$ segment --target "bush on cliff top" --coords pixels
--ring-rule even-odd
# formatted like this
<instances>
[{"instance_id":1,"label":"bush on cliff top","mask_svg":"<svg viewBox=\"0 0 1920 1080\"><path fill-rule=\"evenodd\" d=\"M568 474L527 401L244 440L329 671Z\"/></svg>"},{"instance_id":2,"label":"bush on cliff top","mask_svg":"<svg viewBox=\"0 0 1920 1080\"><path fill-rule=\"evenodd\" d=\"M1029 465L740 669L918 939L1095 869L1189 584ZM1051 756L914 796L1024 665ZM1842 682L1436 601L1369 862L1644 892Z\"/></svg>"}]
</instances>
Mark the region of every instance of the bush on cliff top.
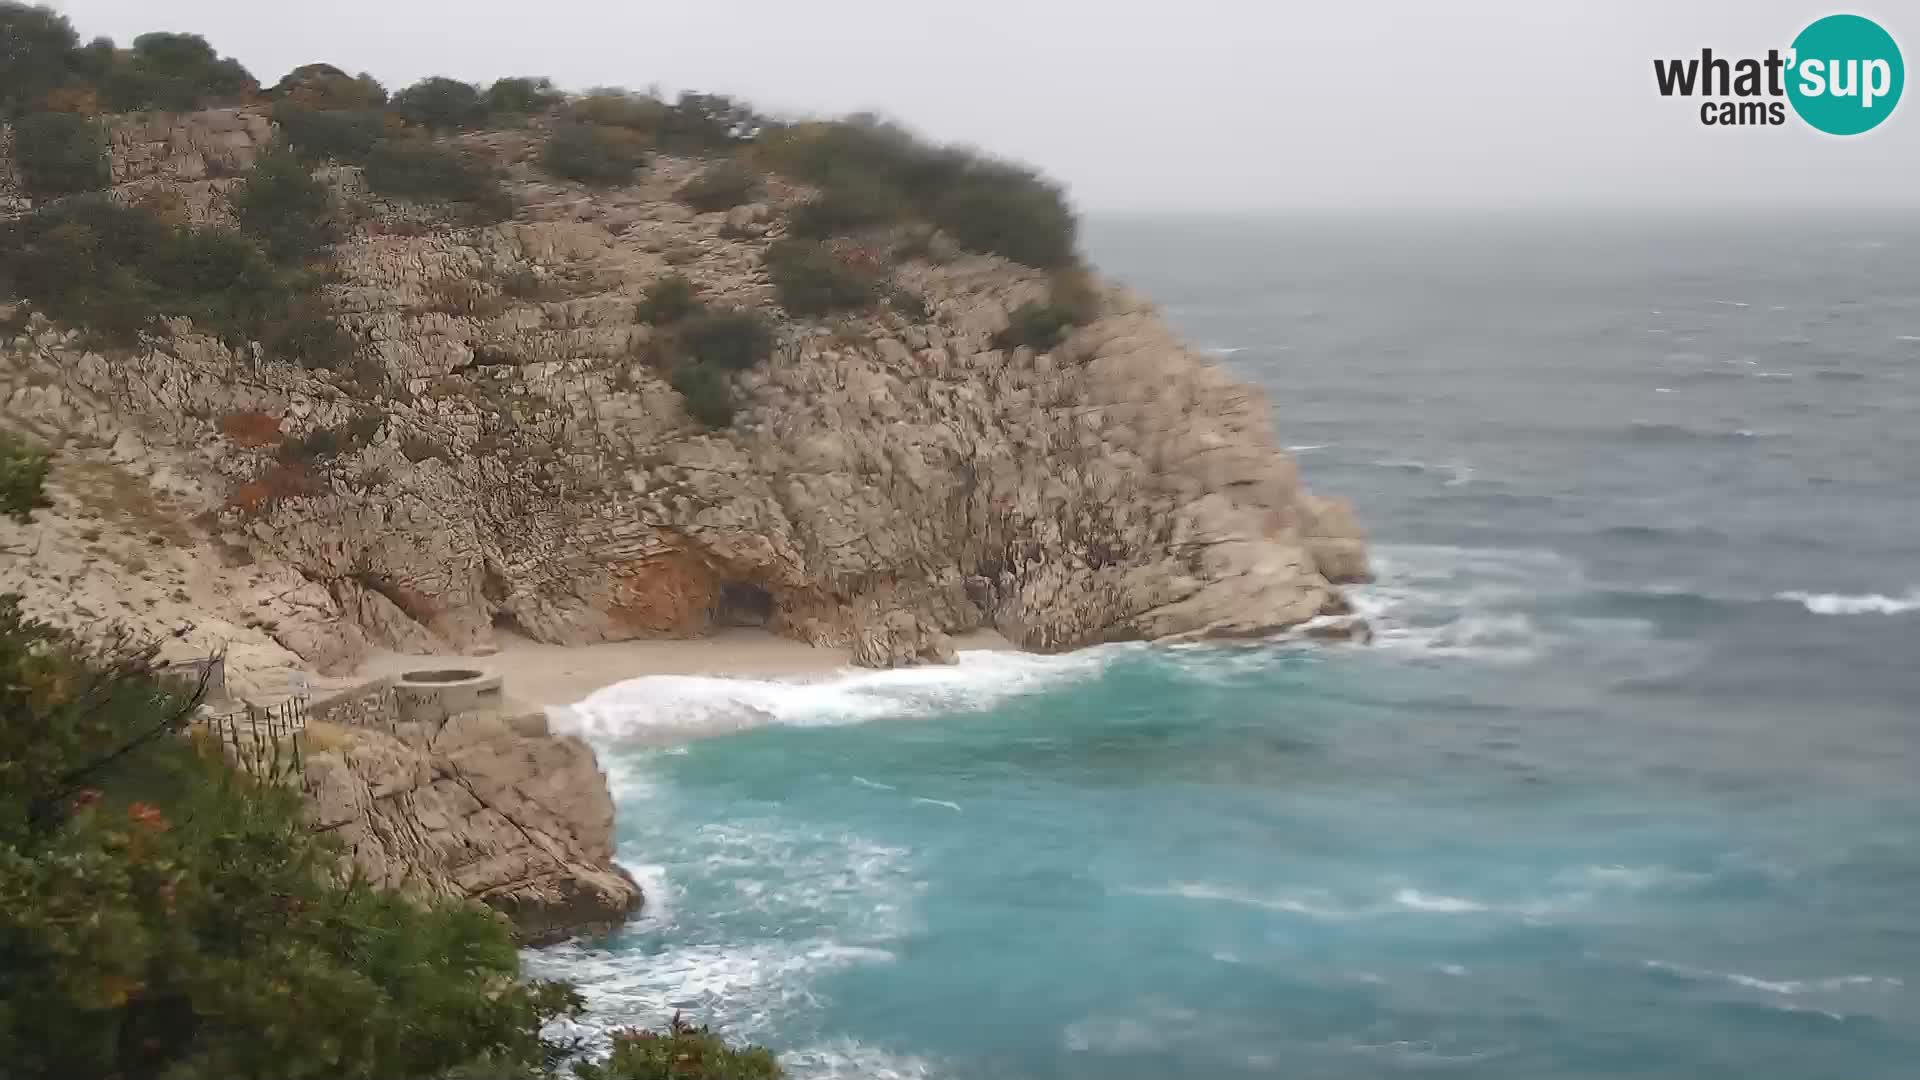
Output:
<instances>
[{"instance_id":1,"label":"bush on cliff top","mask_svg":"<svg viewBox=\"0 0 1920 1080\"><path fill-rule=\"evenodd\" d=\"M256 87L250 75L235 59L221 58L203 38L191 34L153 33L137 36L130 50L117 50L109 39L99 38L82 47L69 21L46 7L0 1L0 115L10 118L48 107L51 99L59 95L70 101L92 100L115 112L153 109L188 110L216 101L244 98Z\"/></svg>"},{"instance_id":2,"label":"bush on cliff top","mask_svg":"<svg viewBox=\"0 0 1920 1080\"><path fill-rule=\"evenodd\" d=\"M112 54L115 59L97 79L101 94L114 112L127 112L149 110L189 111L217 102L248 98L257 88L257 82L237 60L220 57L206 39L196 34L157 32L136 36L130 51Z\"/></svg>"},{"instance_id":3,"label":"bush on cliff top","mask_svg":"<svg viewBox=\"0 0 1920 1080\"><path fill-rule=\"evenodd\" d=\"M487 120L487 111L479 88L471 84L445 77L435 76L418 81L392 95L390 107L408 122L437 131L479 126Z\"/></svg>"},{"instance_id":4,"label":"bush on cliff top","mask_svg":"<svg viewBox=\"0 0 1920 1080\"><path fill-rule=\"evenodd\" d=\"M896 207L941 227L968 249L996 254L1041 269L1064 267L1074 262L1077 224L1061 189L1031 170L967 150L927 144L903 128L867 115L840 121L791 125L763 136L757 151L766 164L822 185L821 204L796 217L796 228L815 234L845 231L893 219ZM885 208L860 213L862 207Z\"/></svg>"},{"instance_id":5,"label":"bush on cliff top","mask_svg":"<svg viewBox=\"0 0 1920 1080\"><path fill-rule=\"evenodd\" d=\"M112 183L104 129L98 121L77 114L41 112L25 116L15 125L14 156L21 187L36 200L98 190Z\"/></svg>"},{"instance_id":6,"label":"bush on cliff top","mask_svg":"<svg viewBox=\"0 0 1920 1080\"><path fill-rule=\"evenodd\" d=\"M550 78L544 77L511 77L498 79L490 85L483 97L483 105L493 117L522 116L543 113L565 101L565 94L558 89Z\"/></svg>"}]
</instances>

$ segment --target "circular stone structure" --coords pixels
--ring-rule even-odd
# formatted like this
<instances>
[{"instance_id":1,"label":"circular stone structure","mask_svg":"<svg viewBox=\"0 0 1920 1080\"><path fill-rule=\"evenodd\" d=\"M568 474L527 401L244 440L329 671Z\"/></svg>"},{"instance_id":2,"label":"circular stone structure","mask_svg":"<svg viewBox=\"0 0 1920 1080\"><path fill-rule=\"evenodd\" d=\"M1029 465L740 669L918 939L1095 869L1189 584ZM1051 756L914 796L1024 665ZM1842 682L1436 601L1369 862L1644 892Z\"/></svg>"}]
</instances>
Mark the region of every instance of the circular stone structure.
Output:
<instances>
[{"instance_id":1,"label":"circular stone structure","mask_svg":"<svg viewBox=\"0 0 1920 1080\"><path fill-rule=\"evenodd\" d=\"M393 683L399 714L403 720L439 722L456 713L499 708L503 700L502 677L498 674L476 669L451 668L414 670L401 673Z\"/></svg>"}]
</instances>

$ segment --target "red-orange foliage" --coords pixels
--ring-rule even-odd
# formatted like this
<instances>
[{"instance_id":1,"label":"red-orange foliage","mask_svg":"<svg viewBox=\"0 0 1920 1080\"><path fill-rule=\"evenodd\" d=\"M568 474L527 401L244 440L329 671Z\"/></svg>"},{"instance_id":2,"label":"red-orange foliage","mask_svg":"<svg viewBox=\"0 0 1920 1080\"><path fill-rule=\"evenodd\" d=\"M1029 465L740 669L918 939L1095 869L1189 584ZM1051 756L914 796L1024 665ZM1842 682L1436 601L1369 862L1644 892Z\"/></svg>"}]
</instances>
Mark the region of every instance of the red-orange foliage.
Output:
<instances>
[{"instance_id":1,"label":"red-orange foliage","mask_svg":"<svg viewBox=\"0 0 1920 1080\"><path fill-rule=\"evenodd\" d=\"M278 444L281 440L281 431L279 419L258 411L241 411L227 414L219 420L220 431L238 446L252 448Z\"/></svg>"}]
</instances>

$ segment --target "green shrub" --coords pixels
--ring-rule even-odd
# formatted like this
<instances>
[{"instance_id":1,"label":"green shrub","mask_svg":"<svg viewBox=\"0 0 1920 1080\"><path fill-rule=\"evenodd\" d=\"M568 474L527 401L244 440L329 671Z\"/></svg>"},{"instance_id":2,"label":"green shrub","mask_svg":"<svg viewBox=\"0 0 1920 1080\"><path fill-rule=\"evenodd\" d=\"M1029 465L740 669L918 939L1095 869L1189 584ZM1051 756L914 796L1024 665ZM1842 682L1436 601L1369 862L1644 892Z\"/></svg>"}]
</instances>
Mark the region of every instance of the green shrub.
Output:
<instances>
[{"instance_id":1,"label":"green shrub","mask_svg":"<svg viewBox=\"0 0 1920 1080\"><path fill-rule=\"evenodd\" d=\"M695 362L737 372L752 367L770 356L774 341L772 329L761 315L739 310L701 312L689 319L678 329L678 341Z\"/></svg>"},{"instance_id":2,"label":"green shrub","mask_svg":"<svg viewBox=\"0 0 1920 1080\"><path fill-rule=\"evenodd\" d=\"M386 421L386 416L380 411L369 411L356 414L346 425L347 432L352 442L357 445L366 445L371 444Z\"/></svg>"},{"instance_id":3,"label":"green shrub","mask_svg":"<svg viewBox=\"0 0 1920 1080\"><path fill-rule=\"evenodd\" d=\"M637 139L627 130L596 125L567 123L556 126L546 140L542 155L542 166L556 175L595 186L616 186L631 183L635 175L647 162L646 152Z\"/></svg>"},{"instance_id":4,"label":"green shrub","mask_svg":"<svg viewBox=\"0 0 1920 1080\"><path fill-rule=\"evenodd\" d=\"M34 510L49 507L51 503L44 493L44 484L50 469L50 462L47 454L0 429L0 513L22 523L28 522Z\"/></svg>"},{"instance_id":5,"label":"green shrub","mask_svg":"<svg viewBox=\"0 0 1920 1080\"><path fill-rule=\"evenodd\" d=\"M790 238L771 245L765 256L765 263L779 303L791 315L805 317L867 307L874 302L878 285L877 274L848 265L826 244Z\"/></svg>"},{"instance_id":6,"label":"green shrub","mask_svg":"<svg viewBox=\"0 0 1920 1080\"><path fill-rule=\"evenodd\" d=\"M1008 326L995 335L992 340L993 348L1007 350L1023 346L1038 352L1045 352L1057 345L1071 325L1066 313L1048 303L1028 302L1010 313Z\"/></svg>"},{"instance_id":7,"label":"green shrub","mask_svg":"<svg viewBox=\"0 0 1920 1080\"><path fill-rule=\"evenodd\" d=\"M731 384L726 372L717 367L690 360L678 366L671 376L671 386L682 395L688 415L710 429L720 429L731 425L736 410Z\"/></svg>"},{"instance_id":8,"label":"green shrub","mask_svg":"<svg viewBox=\"0 0 1920 1080\"><path fill-rule=\"evenodd\" d=\"M405 88L392 96L391 107L408 122L437 131L479 126L486 121L486 110L479 88L471 84L448 78L436 76L424 79Z\"/></svg>"},{"instance_id":9,"label":"green shrub","mask_svg":"<svg viewBox=\"0 0 1920 1080\"><path fill-rule=\"evenodd\" d=\"M723 211L753 200L758 195L759 179L753 172L737 162L728 161L707 168L685 183L675 193L676 200L701 213Z\"/></svg>"},{"instance_id":10,"label":"green shrub","mask_svg":"<svg viewBox=\"0 0 1920 1080\"><path fill-rule=\"evenodd\" d=\"M895 311L917 321L925 321L931 317L932 311L923 296L909 289L897 285L886 288L885 293L888 305Z\"/></svg>"},{"instance_id":11,"label":"green shrub","mask_svg":"<svg viewBox=\"0 0 1920 1080\"><path fill-rule=\"evenodd\" d=\"M38 200L106 188L111 182L103 125L87 117L66 113L32 113L22 118L15 127L14 158L22 188Z\"/></svg>"},{"instance_id":12,"label":"green shrub","mask_svg":"<svg viewBox=\"0 0 1920 1080\"><path fill-rule=\"evenodd\" d=\"M675 1013L664 1033L631 1030L615 1033L612 1053L605 1063L579 1066L575 1071L580 1080L779 1080L785 1074L770 1051L758 1046L735 1049L704 1026L692 1026Z\"/></svg>"},{"instance_id":13,"label":"green shrub","mask_svg":"<svg viewBox=\"0 0 1920 1080\"><path fill-rule=\"evenodd\" d=\"M257 781L232 769L208 741L181 735L196 699L191 689L155 676L152 651L122 646L88 650L21 614L12 598L0 598L0 957L0 1056L10 1077L301 1077L358 1080L437 1077L470 1064L537 1077L556 1053L538 1034L546 1021L578 1010L578 998L563 986L517 983L518 957L507 928L491 914L462 904L426 906L338 874L338 845L306 827L298 785Z\"/></svg>"},{"instance_id":14,"label":"green shrub","mask_svg":"<svg viewBox=\"0 0 1920 1080\"><path fill-rule=\"evenodd\" d=\"M364 175L370 189L377 193L423 201L437 201L461 204L468 220L477 223L494 223L512 215L512 202L490 167L468 153L425 140L394 138L378 143L366 161Z\"/></svg>"},{"instance_id":15,"label":"green shrub","mask_svg":"<svg viewBox=\"0 0 1920 1080\"><path fill-rule=\"evenodd\" d=\"M688 278L678 273L669 273L657 279L649 285L637 307L636 314L641 321L655 325L665 325L683 318L696 308L695 288Z\"/></svg>"},{"instance_id":16,"label":"green shrub","mask_svg":"<svg viewBox=\"0 0 1920 1080\"><path fill-rule=\"evenodd\" d=\"M100 90L113 111L124 112L148 110L187 111L203 107L211 102L245 97L257 89L257 83L237 60L219 57L210 44L200 35L158 32L137 36L128 54L116 55L100 81Z\"/></svg>"},{"instance_id":17,"label":"green shrub","mask_svg":"<svg viewBox=\"0 0 1920 1080\"><path fill-rule=\"evenodd\" d=\"M199 330L235 344L259 337L272 320L283 314L294 299L294 287L245 236L226 228L171 228L167 242L149 256L143 270L157 286L161 314L191 318Z\"/></svg>"},{"instance_id":18,"label":"green shrub","mask_svg":"<svg viewBox=\"0 0 1920 1080\"><path fill-rule=\"evenodd\" d=\"M276 454L277 460L286 465L306 465L337 456L351 448L350 434L335 428L317 428L302 437L290 437L282 442Z\"/></svg>"},{"instance_id":19,"label":"green shrub","mask_svg":"<svg viewBox=\"0 0 1920 1080\"><path fill-rule=\"evenodd\" d=\"M827 182L819 194L793 212L789 223L795 235L819 239L891 224L910 214L910 207L899 191L879 178L857 174L844 173Z\"/></svg>"},{"instance_id":20,"label":"green shrub","mask_svg":"<svg viewBox=\"0 0 1920 1080\"><path fill-rule=\"evenodd\" d=\"M334 201L326 184L315 179L305 164L289 150L277 149L261 156L231 199L240 228L256 239L271 259L283 263L301 264L315 258L334 242L336 233Z\"/></svg>"},{"instance_id":21,"label":"green shrub","mask_svg":"<svg viewBox=\"0 0 1920 1080\"><path fill-rule=\"evenodd\" d=\"M566 121L622 128L649 134L658 132L663 124L669 107L656 98L615 88L601 88L565 104L560 114Z\"/></svg>"},{"instance_id":22,"label":"green shrub","mask_svg":"<svg viewBox=\"0 0 1920 1080\"><path fill-rule=\"evenodd\" d=\"M78 37L68 19L47 7L0 1L0 117L12 119L38 107L47 93L71 84L77 76L75 69Z\"/></svg>"},{"instance_id":23,"label":"green shrub","mask_svg":"<svg viewBox=\"0 0 1920 1080\"><path fill-rule=\"evenodd\" d=\"M549 77L512 77L497 80L488 87L483 99L484 108L495 117L511 115L531 115L543 113L564 101L565 95L557 89Z\"/></svg>"},{"instance_id":24,"label":"green shrub","mask_svg":"<svg viewBox=\"0 0 1920 1080\"><path fill-rule=\"evenodd\" d=\"M89 330L111 345L131 345L161 317L190 317L199 331L236 343L250 339L269 341L283 324L300 318L311 300L310 282L280 271L243 234L227 229L168 225L146 209L124 206L102 194L72 198L0 226L0 291L11 289L55 320Z\"/></svg>"},{"instance_id":25,"label":"green shrub","mask_svg":"<svg viewBox=\"0 0 1920 1080\"><path fill-rule=\"evenodd\" d=\"M1064 267L1075 261L1076 222L1059 189L1031 172L997 164L972 170L931 206L930 220L970 250L997 254L1026 265L1044 269Z\"/></svg>"},{"instance_id":26,"label":"green shrub","mask_svg":"<svg viewBox=\"0 0 1920 1080\"><path fill-rule=\"evenodd\" d=\"M353 337L341 327L323 295L313 292L297 298L283 314L269 322L258 337L267 356L277 361L312 370L347 371L357 355L357 344Z\"/></svg>"},{"instance_id":27,"label":"green shrub","mask_svg":"<svg viewBox=\"0 0 1920 1080\"><path fill-rule=\"evenodd\" d=\"M273 116L283 139L303 160L316 163L329 160L356 163L365 161L387 132L387 114L376 109L323 109L287 102L274 105Z\"/></svg>"},{"instance_id":28,"label":"green shrub","mask_svg":"<svg viewBox=\"0 0 1920 1080\"><path fill-rule=\"evenodd\" d=\"M869 192L893 192L910 215L934 223L970 250L994 253L1042 269L1068 265L1073 259L1076 225L1061 190L1032 171L969 151L926 144L904 129L868 116L834 122L795 124L766 132L755 148L766 165L821 185L825 192L857 182ZM861 199L849 199L850 207L803 220L803 228L815 234L865 226L850 215L860 207Z\"/></svg>"}]
</instances>

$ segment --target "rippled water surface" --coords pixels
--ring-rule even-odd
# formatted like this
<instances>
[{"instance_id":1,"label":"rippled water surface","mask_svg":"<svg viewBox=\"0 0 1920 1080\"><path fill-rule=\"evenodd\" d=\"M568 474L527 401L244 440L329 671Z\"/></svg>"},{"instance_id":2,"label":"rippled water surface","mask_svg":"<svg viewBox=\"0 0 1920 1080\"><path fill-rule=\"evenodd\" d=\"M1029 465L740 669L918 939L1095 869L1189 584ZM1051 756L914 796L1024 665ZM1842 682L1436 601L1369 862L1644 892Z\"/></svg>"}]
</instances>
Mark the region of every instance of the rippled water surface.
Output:
<instances>
[{"instance_id":1,"label":"rippled water surface","mask_svg":"<svg viewBox=\"0 0 1920 1080\"><path fill-rule=\"evenodd\" d=\"M535 966L582 982L598 1025L656 1022L676 1007L780 1050L795 1075L979 1077L1607 1077L1873 1080L1920 1075L1920 250L1920 225L1840 221L1588 222L1094 221L1094 260L1158 299L1187 336L1269 390L1278 430L1316 489L1351 496L1376 536L1380 581L1357 596L1381 634L1369 649L1110 647L1059 658L969 653L957 668L854 675L808 686L698 679L641 680L604 691L578 710L612 771L623 858L650 889L649 913L617 937L542 952ZM719 731L668 749L660 739Z\"/></svg>"}]
</instances>

